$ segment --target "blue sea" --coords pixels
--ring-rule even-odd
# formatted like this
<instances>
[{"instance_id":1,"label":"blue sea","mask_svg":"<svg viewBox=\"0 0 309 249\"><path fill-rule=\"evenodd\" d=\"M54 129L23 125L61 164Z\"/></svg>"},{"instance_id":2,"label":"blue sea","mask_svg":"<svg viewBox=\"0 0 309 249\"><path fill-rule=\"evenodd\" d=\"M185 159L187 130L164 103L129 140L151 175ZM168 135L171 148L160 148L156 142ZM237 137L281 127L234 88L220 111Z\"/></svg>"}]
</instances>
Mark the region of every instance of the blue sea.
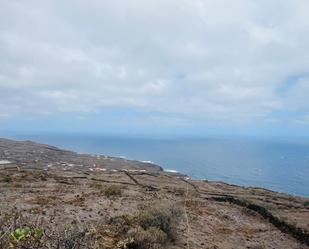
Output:
<instances>
[{"instance_id":1,"label":"blue sea","mask_svg":"<svg viewBox=\"0 0 309 249\"><path fill-rule=\"evenodd\" d=\"M273 138L235 137L176 138L161 138L127 137L95 135L39 135L17 135L9 137L22 140L26 139L54 145L66 149L72 150L83 153L98 154L123 157L130 159L145 161L151 161L159 165L168 170L175 170L186 174L193 178L219 181L246 186L254 186L266 188L271 190L309 197L309 139Z\"/></svg>"}]
</instances>

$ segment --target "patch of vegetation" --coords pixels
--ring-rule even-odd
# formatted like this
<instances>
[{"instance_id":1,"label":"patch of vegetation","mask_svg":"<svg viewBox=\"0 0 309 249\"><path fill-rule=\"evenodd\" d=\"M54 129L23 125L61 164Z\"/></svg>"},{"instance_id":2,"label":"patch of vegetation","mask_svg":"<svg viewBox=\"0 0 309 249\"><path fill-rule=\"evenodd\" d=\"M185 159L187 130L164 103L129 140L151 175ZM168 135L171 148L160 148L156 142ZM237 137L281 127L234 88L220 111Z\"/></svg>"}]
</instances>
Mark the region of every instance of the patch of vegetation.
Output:
<instances>
[{"instance_id":1,"label":"patch of vegetation","mask_svg":"<svg viewBox=\"0 0 309 249\"><path fill-rule=\"evenodd\" d=\"M108 224L115 224L119 225L119 224L123 226L127 225L131 225L135 223L136 222L136 218L133 216L126 214L122 214L124 215L113 217L112 217L108 220Z\"/></svg>"},{"instance_id":2,"label":"patch of vegetation","mask_svg":"<svg viewBox=\"0 0 309 249\"><path fill-rule=\"evenodd\" d=\"M12 209L12 213L1 214L0 219L0 248L27 249L73 249L94 248L96 242L97 244L97 237L95 232L87 226L80 228L77 226L68 226L63 229L57 230L51 230L48 226L44 226L42 219L39 223L39 220L33 221L33 215L29 216L24 216Z\"/></svg>"},{"instance_id":3,"label":"patch of vegetation","mask_svg":"<svg viewBox=\"0 0 309 249\"><path fill-rule=\"evenodd\" d=\"M110 220L110 223L115 224L120 224L121 227L127 227L127 229L119 236L124 238L119 240L117 244L117 248L122 249L155 249L164 248L168 242L174 241L175 237L176 226L179 220L181 213L179 209L175 208L175 205L160 205L156 204L153 207L146 209L135 216L130 216L126 215L115 217Z\"/></svg>"},{"instance_id":4,"label":"patch of vegetation","mask_svg":"<svg viewBox=\"0 0 309 249\"><path fill-rule=\"evenodd\" d=\"M178 188L164 187L164 190L168 193L178 196L185 196L186 194L186 190L183 188Z\"/></svg>"},{"instance_id":5,"label":"patch of vegetation","mask_svg":"<svg viewBox=\"0 0 309 249\"><path fill-rule=\"evenodd\" d=\"M160 229L156 227L150 227L150 228L146 230L140 229L136 231L133 235L134 240L133 247L133 248L142 249L157 249L161 248L165 245L166 245L169 240L169 239L166 233Z\"/></svg>"},{"instance_id":6,"label":"patch of vegetation","mask_svg":"<svg viewBox=\"0 0 309 249\"><path fill-rule=\"evenodd\" d=\"M147 211L142 213L141 213L139 217L138 216L138 221L141 227L146 230L152 228L157 228L161 230L166 233L170 233L171 232L170 221L170 217L160 212Z\"/></svg>"},{"instance_id":7,"label":"patch of vegetation","mask_svg":"<svg viewBox=\"0 0 309 249\"><path fill-rule=\"evenodd\" d=\"M92 188L100 190L104 189L104 185L100 184L102 183L94 182L90 182L89 187Z\"/></svg>"},{"instance_id":8,"label":"patch of vegetation","mask_svg":"<svg viewBox=\"0 0 309 249\"><path fill-rule=\"evenodd\" d=\"M105 196L109 197L116 196L114 197L118 196L122 196L123 190L124 189L120 186L114 185L110 185L112 186L109 186L103 189L102 191Z\"/></svg>"},{"instance_id":9,"label":"patch of vegetation","mask_svg":"<svg viewBox=\"0 0 309 249\"><path fill-rule=\"evenodd\" d=\"M251 247L253 249L265 249L267 248L263 245L256 245Z\"/></svg>"},{"instance_id":10,"label":"patch of vegetation","mask_svg":"<svg viewBox=\"0 0 309 249\"><path fill-rule=\"evenodd\" d=\"M76 226L68 226L63 230L59 232L55 232L50 235L49 238L50 238L48 242L49 246L49 247L46 248L53 248L74 249L95 248L97 248L95 246L97 243L97 237L96 230L89 227L86 227L80 228Z\"/></svg>"},{"instance_id":11,"label":"patch of vegetation","mask_svg":"<svg viewBox=\"0 0 309 249\"><path fill-rule=\"evenodd\" d=\"M11 183L13 180L11 176L10 175L6 175L3 177L3 181L6 183Z\"/></svg>"},{"instance_id":12,"label":"patch of vegetation","mask_svg":"<svg viewBox=\"0 0 309 249\"><path fill-rule=\"evenodd\" d=\"M31 223L29 221L27 225L28 219L17 212L16 208L13 207L10 213L0 213L0 248L14 248L18 249L25 248L37 249L42 248L44 234L44 230L41 226L41 222Z\"/></svg>"},{"instance_id":13,"label":"patch of vegetation","mask_svg":"<svg viewBox=\"0 0 309 249\"><path fill-rule=\"evenodd\" d=\"M0 248L29 249L77 249L92 248L99 249L101 248L112 249L116 248L121 249L155 249L164 248L175 239L176 226L181 214L179 210L173 204L162 205L154 203L152 207L143 210L135 215L125 214L96 222L88 223L79 223L75 221L63 228L55 225L49 225L49 221L43 219L40 211L32 212L23 212L19 211L15 208L5 214L0 212Z\"/></svg>"},{"instance_id":14,"label":"patch of vegetation","mask_svg":"<svg viewBox=\"0 0 309 249\"><path fill-rule=\"evenodd\" d=\"M52 205L56 204L59 199L57 196L53 195L47 196L38 195L30 201L33 205L34 204L42 206L45 206Z\"/></svg>"},{"instance_id":15,"label":"patch of vegetation","mask_svg":"<svg viewBox=\"0 0 309 249\"><path fill-rule=\"evenodd\" d=\"M41 174L40 177L41 181L47 181L48 179L47 180L47 175L43 174Z\"/></svg>"},{"instance_id":16,"label":"patch of vegetation","mask_svg":"<svg viewBox=\"0 0 309 249\"><path fill-rule=\"evenodd\" d=\"M41 248L43 242L42 238L44 235L44 230L41 228L34 228L32 229L28 227L24 227L22 228L18 228L11 232L10 232L8 240L10 249L11 248Z\"/></svg>"},{"instance_id":17,"label":"patch of vegetation","mask_svg":"<svg viewBox=\"0 0 309 249\"><path fill-rule=\"evenodd\" d=\"M173 193L177 196L185 196L186 194L186 190L182 188L177 188L176 190L175 188L175 193Z\"/></svg>"},{"instance_id":18,"label":"patch of vegetation","mask_svg":"<svg viewBox=\"0 0 309 249\"><path fill-rule=\"evenodd\" d=\"M117 248L118 249L132 249L136 248L135 246L135 242L134 238L130 237L131 238L127 238L123 240L118 241L117 246L116 244Z\"/></svg>"},{"instance_id":19,"label":"patch of vegetation","mask_svg":"<svg viewBox=\"0 0 309 249\"><path fill-rule=\"evenodd\" d=\"M24 186L20 183L13 183L11 186L15 188L21 188Z\"/></svg>"}]
</instances>

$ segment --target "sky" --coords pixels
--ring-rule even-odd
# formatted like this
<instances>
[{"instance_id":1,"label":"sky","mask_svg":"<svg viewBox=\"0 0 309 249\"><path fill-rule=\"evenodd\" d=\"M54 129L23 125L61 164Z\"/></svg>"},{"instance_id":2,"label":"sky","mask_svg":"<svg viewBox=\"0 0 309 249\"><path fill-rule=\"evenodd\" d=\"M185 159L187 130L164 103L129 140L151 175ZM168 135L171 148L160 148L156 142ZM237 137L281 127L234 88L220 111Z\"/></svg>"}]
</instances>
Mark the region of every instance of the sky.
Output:
<instances>
[{"instance_id":1,"label":"sky","mask_svg":"<svg viewBox=\"0 0 309 249\"><path fill-rule=\"evenodd\" d=\"M69 132L139 134L208 134L296 136L309 136L309 0L303 0L148 0L112 1L90 0L44 0L40 1L0 0L0 131L35 132Z\"/></svg>"}]
</instances>

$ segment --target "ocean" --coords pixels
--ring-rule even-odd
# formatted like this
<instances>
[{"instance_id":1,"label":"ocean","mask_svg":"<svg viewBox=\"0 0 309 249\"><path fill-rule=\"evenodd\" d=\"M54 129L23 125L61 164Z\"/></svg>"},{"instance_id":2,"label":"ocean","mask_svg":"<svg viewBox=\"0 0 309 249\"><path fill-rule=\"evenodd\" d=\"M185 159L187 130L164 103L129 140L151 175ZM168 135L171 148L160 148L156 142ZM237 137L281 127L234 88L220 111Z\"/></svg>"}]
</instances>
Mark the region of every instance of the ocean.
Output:
<instances>
[{"instance_id":1,"label":"ocean","mask_svg":"<svg viewBox=\"0 0 309 249\"><path fill-rule=\"evenodd\" d=\"M8 137L23 140L31 140L52 145L82 153L98 154L121 157L143 161L150 161L161 166L167 170L174 170L186 174L195 179L205 179L215 181L222 181L233 184L266 188L271 190L309 197L309 139L235 137L178 138L159 138L127 137L95 135L44 135L16 135Z\"/></svg>"}]
</instances>

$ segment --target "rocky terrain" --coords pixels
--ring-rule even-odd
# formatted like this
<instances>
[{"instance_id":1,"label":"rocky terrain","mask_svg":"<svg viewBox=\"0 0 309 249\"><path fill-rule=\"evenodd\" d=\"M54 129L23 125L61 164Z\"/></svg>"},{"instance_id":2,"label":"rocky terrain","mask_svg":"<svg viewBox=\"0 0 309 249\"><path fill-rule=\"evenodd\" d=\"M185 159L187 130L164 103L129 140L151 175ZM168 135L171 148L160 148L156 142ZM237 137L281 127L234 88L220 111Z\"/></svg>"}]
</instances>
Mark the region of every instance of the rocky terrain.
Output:
<instances>
[{"instance_id":1,"label":"rocky terrain","mask_svg":"<svg viewBox=\"0 0 309 249\"><path fill-rule=\"evenodd\" d=\"M38 144L29 141L23 142L0 139L0 248L65 248L69 249L86 248L142 248L192 249L209 248L213 249L242 248L251 249L276 248L302 249L309 248L309 199L289 195L258 188L247 188L215 182L192 180L183 175L164 172L161 167L152 164L98 155L83 155L46 145Z\"/></svg>"}]
</instances>

